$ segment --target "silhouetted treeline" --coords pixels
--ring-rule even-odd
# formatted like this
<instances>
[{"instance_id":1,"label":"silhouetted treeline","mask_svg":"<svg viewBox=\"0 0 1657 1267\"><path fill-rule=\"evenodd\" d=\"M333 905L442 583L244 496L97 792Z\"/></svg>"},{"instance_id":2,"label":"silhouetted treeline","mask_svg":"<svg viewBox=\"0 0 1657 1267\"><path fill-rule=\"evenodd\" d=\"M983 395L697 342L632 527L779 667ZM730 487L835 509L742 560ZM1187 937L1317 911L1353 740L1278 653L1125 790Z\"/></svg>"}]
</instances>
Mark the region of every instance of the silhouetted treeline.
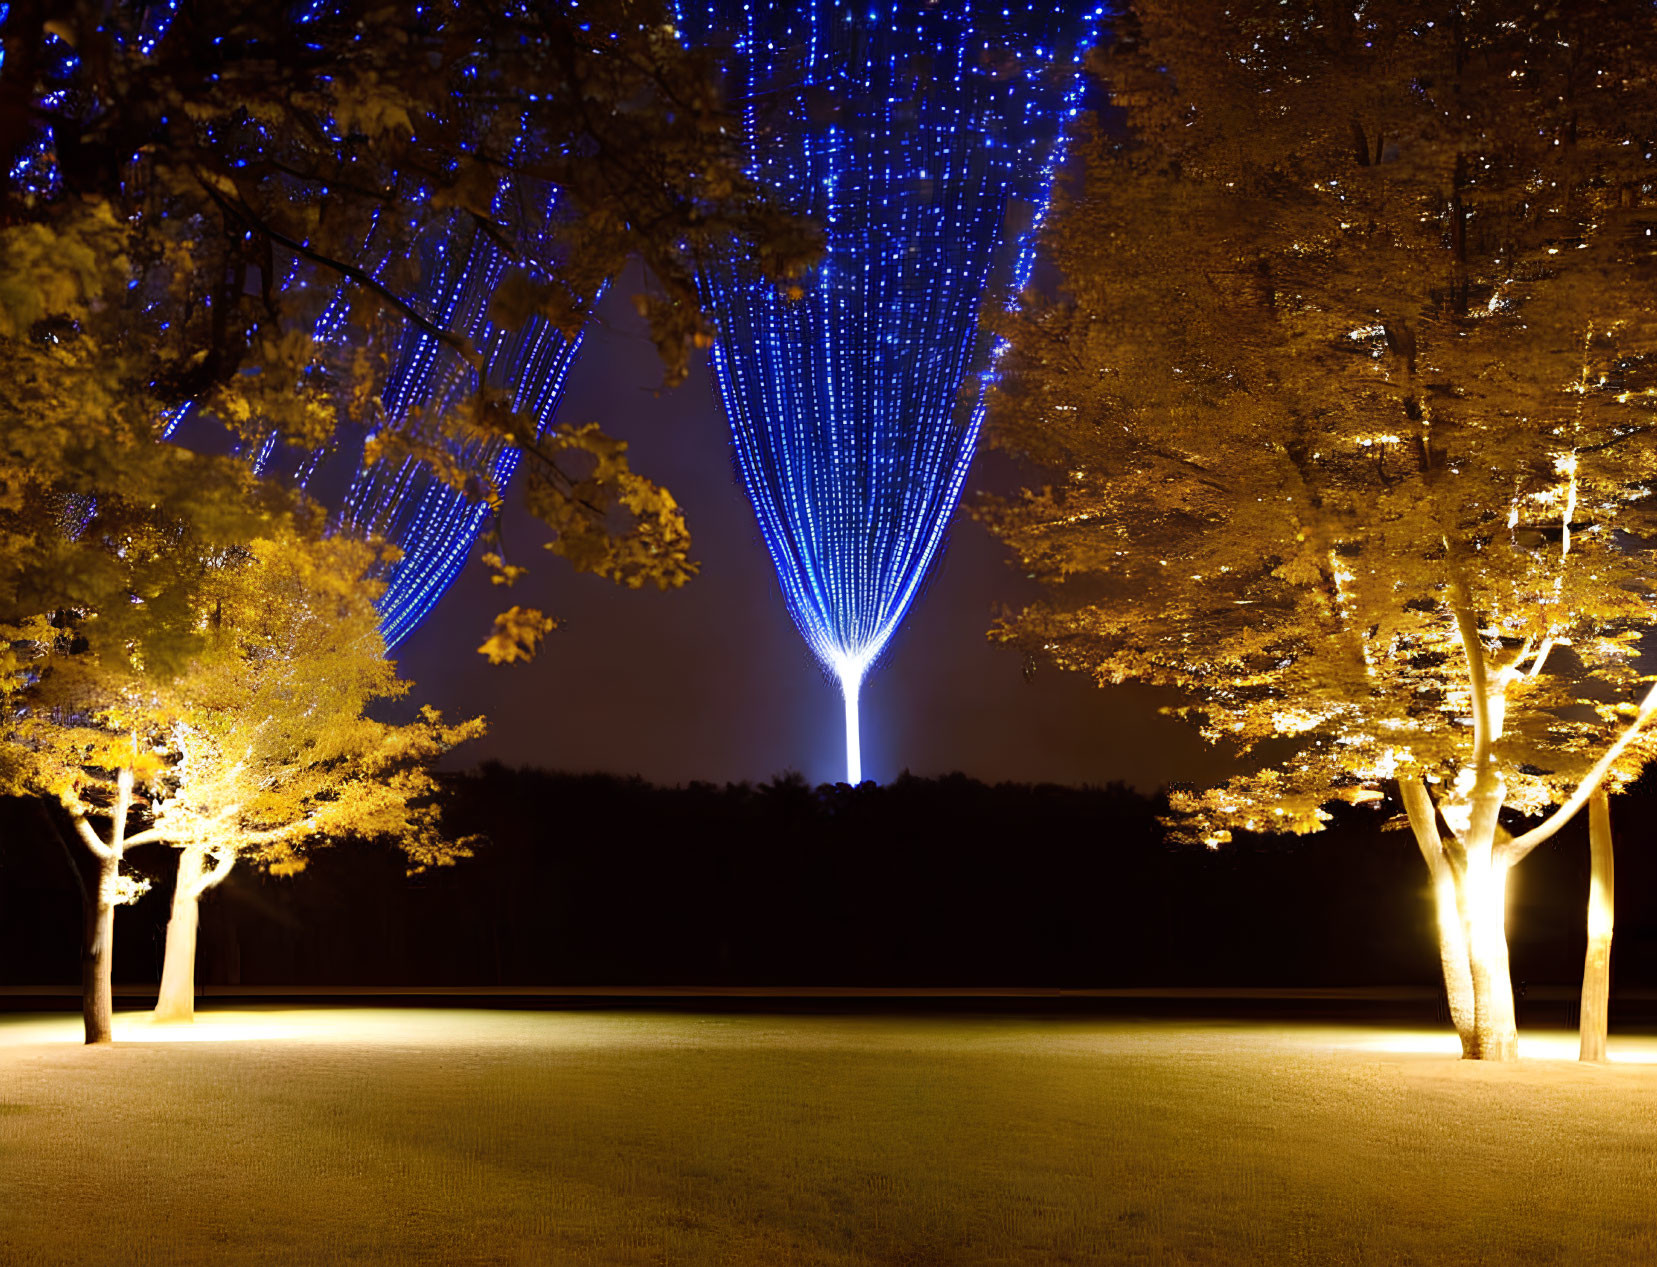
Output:
<instances>
[{"instance_id":1,"label":"silhouetted treeline","mask_svg":"<svg viewBox=\"0 0 1657 1267\"><path fill-rule=\"evenodd\" d=\"M412 878L395 849L353 842L318 851L304 874L276 879L242 866L203 902L199 978L203 983L265 985L620 985L626 984L1045 985L1435 985L1438 968L1425 870L1408 831L1383 829L1386 813L1344 811L1326 833L1304 838L1246 838L1217 851L1167 843L1157 823L1162 804L1121 787L987 786L959 776L815 789L789 776L763 785L660 787L622 778L491 768L451 779L446 823L453 834L485 836L472 860ZM0 985L78 981L79 904L68 855L30 803L0 804ZM1517 869L1510 918L1516 982L1568 984L1578 978L1583 951L1587 853L1582 827L1575 825ZM1657 985L1657 871L1644 846L1657 813L1657 787L1614 799L1618 852L1617 986ZM118 914L117 981L156 982L174 854L160 846L134 853L136 869L156 876L155 891Z\"/></svg>"}]
</instances>

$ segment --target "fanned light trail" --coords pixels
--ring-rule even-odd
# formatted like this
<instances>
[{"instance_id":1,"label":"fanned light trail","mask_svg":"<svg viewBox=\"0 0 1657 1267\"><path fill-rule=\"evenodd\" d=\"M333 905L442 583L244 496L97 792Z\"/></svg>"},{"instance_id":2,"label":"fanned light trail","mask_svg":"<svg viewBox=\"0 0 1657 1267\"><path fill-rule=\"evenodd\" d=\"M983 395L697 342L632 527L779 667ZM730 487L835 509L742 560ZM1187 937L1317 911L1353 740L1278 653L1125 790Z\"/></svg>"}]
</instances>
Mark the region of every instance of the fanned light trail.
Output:
<instances>
[{"instance_id":1,"label":"fanned light trail","mask_svg":"<svg viewBox=\"0 0 1657 1267\"><path fill-rule=\"evenodd\" d=\"M492 511L486 500L443 483L425 462L412 458L360 466L338 514L339 525L359 534L377 534L396 544L404 554L391 570L379 606L382 633L389 648L396 645L422 621L456 578ZM436 326L469 339L485 356L487 385L508 394L514 411L532 420L537 438L551 424L581 340L568 338L540 317L531 317L519 331L502 330L487 319L488 304L508 265L503 253L480 232L451 232L431 249L422 274L430 278L426 308ZM440 431L435 424L447 413L461 408L476 391L476 372L453 349L411 324L402 338L382 395L386 416L398 425L415 427L428 418L429 440L446 445L461 469L485 473L494 489L503 490L517 467L520 452L496 436Z\"/></svg>"},{"instance_id":2,"label":"fanned light trail","mask_svg":"<svg viewBox=\"0 0 1657 1267\"><path fill-rule=\"evenodd\" d=\"M383 537L402 553L385 578L386 589L378 604L381 631L388 650L419 626L456 578L493 511L481 495L484 483L504 492L521 455L501 438L441 424L476 394L477 373L453 348L410 323L400 339L380 396L388 424L422 432L424 440L448 449L456 468L478 476L472 492L457 490L436 477L428 463L412 457L373 464L361 460L332 521L333 529ZM506 393L514 411L532 420L537 439L551 425L580 343L534 315L518 331L504 330L488 320L488 305L509 264L504 253L459 213L419 247L426 286L418 300L432 325L468 340L482 354L486 386ZM351 294L347 282L324 310L313 333L320 342L342 338ZM148 9L139 42L147 54L165 32L177 9L177 0L166 0ZM556 211L555 195L543 187L514 188L503 180L496 205L520 192L526 202L544 208L543 235ZM322 448L300 463L295 479L304 487L332 455ZM378 271L387 261L373 234L363 246L363 264ZM253 455L256 470L269 463L280 437L272 430ZM162 437L171 438L191 407L182 405L163 416ZM310 21L325 10L324 0L310 0L297 8L295 21ZM518 146L532 150L534 142L521 134ZM297 260L286 285L297 283Z\"/></svg>"},{"instance_id":3,"label":"fanned light trail","mask_svg":"<svg viewBox=\"0 0 1657 1267\"><path fill-rule=\"evenodd\" d=\"M1098 34L1107 10L1089 3L992 4L958 0L884 0L856 5L765 0L720 0L699 8L679 0L679 25L689 43L732 43L730 80L738 94L752 172L827 228L827 256L793 299L740 262L708 272L703 283L720 327L713 360L742 476L794 621L818 658L837 677L844 696L848 783L862 781L858 701L862 683L915 600L957 507L980 427L984 391L996 354L978 325L985 301L1015 295L1026 283L1066 124L1080 108L1080 58Z\"/></svg>"},{"instance_id":4,"label":"fanned light trail","mask_svg":"<svg viewBox=\"0 0 1657 1267\"><path fill-rule=\"evenodd\" d=\"M403 428L448 451L455 468L475 476L469 491L453 487L436 476L427 461L411 456L369 464L361 459L331 522L333 530L382 537L402 553L385 576L386 588L378 603L381 633L389 650L420 625L456 578L493 511L483 494L485 484L502 493L516 470L521 453L497 435L458 427L453 419L477 393L477 372L454 348L410 323L398 342L380 397L388 425ZM487 387L506 393L514 411L530 420L537 439L551 425L581 342L534 315L518 331L504 330L487 319L488 305L509 264L501 249L458 216L422 250L423 309L431 325L467 340L482 354ZM351 294L347 282L324 310L314 332L320 342L342 338ZM296 483L305 488L333 453L327 448L313 452L296 473ZM264 469L280 437L272 430L254 456L255 469ZM170 437L187 411L183 407L165 417L163 434ZM363 251L366 260L377 259L372 238Z\"/></svg>"}]
</instances>

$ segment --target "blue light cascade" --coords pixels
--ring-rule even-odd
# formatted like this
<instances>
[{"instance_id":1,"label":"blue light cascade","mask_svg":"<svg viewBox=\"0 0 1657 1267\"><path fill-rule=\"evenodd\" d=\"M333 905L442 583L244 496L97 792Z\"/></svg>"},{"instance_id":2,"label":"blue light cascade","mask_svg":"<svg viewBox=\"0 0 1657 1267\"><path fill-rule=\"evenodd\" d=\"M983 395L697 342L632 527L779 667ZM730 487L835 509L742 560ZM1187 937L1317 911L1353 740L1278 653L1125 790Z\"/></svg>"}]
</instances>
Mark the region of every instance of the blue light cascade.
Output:
<instances>
[{"instance_id":1,"label":"blue light cascade","mask_svg":"<svg viewBox=\"0 0 1657 1267\"><path fill-rule=\"evenodd\" d=\"M450 345L410 321L397 341L379 397L387 425L418 433L425 442L446 449L457 468L475 477L464 491L446 483L419 457L388 458L372 464L357 456L350 482L330 520L331 530L382 538L401 552L384 577L385 589L378 602L381 633L389 650L420 625L455 580L494 511L483 496L484 483L504 494L522 453L499 436L454 424L478 392L478 370ZM519 330L507 330L488 319L489 305L510 264L504 252L466 216L457 214L430 231L418 247L424 284L416 298L429 324L469 342L481 357L485 386L503 393L537 439L552 425L569 371L578 355L581 336L569 337L539 316L531 316ZM351 336L346 324L353 284L342 283L312 331L318 342L337 343ZM300 462L294 482L307 489L334 454L324 447ZM362 250L365 266L379 272L388 262L375 230ZM258 444L253 466L262 472L273 456L280 435L271 430ZM163 435L170 438L189 409L185 405L163 417ZM553 195L541 189L537 201L547 209L548 225L555 209Z\"/></svg>"},{"instance_id":2,"label":"blue light cascade","mask_svg":"<svg viewBox=\"0 0 1657 1267\"><path fill-rule=\"evenodd\" d=\"M336 522L354 533L380 535L403 552L389 573L379 605L381 629L388 648L396 645L423 621L460 572L493 510L477 493L458 490L439 480L425 462L409 457L360 466L345 496ZM552 424L569 370L578 354L581 337L569 338L541 317L531 317L519 331L502 329L487 318L488 304L509 264L501 250L482 233L456 226L430 249L425 264L427 309L435 325L469 339L484 357L486 383L509 396L513 410L529 419L537 438ZM416 416L436 422L446 414L463 409L476 388L476 371L452 348L411 324L401 339L381 397L387 418L402 426ZM515 471L521 454L497 436L450 431L428 437L447 446L462 469L483 473L496 490L504 490Z\"/></svg>"},{"instance_id":3,"label":"blue light cascade","mask_svg":"<svg viewBox=\"0 0 1657 1267\"><path fill-rule=\"evenodd\" d=\"M1080 59L1106 16L1102 6L1050 2L1007 7L963 0L887 0L871 5L720 0L692 14L681 0L680 26L690 43L735 42L729 73L739 97L751 172L826 226L826 257L793 299L740 262L707 271L703 284L721 330L712 358L741 473L792 616L811 649L839 681L844 695L848 782L861 781L858 698L863 680L906 614L941 546L960 497L979 431L985 385L997 355L977 321L986 298L1012 296L1026 284L1065 124L1080 108Z\"/></svg>"},{"instance_id":4,"label":"blue light cascade","mask_svg":"<svg viewBox=\"0 0 1657 1267\"><path fill-rule=\"evenodd\" d=\"M457 576L492 511L479 492L454 489L437 478L427 464L414 458L370 464L352 457L357 470L331 523L334 529L381 536L399 549L402 557L390 568L379 606L382 634L389 649L419 625ZM537 316L516 331L504 330L487 319L488 305L509 264L502 250L476 229L473 219L458 212L428 231L419 246L425 285L415 300L433 325L468 340L482 355L485 384L507 395L515 412L525 416L537 438L550 426L580 344ZM451 347L410 323L400 339L379 396L389 425L427 428L426 440L446 447L459 468L504 491L521 456L500 437L440 427L443 417L461 411L477 388L477 372ZM496 201L539 208L544 215L533 259L550 260L551 223L558 210L554 193L539 182L503 180ZM56 196L60 182L48 135L44 129L13 175L39 197ZM141 54L150 55L166 35L179 8L177 0L135 5L130 37ZM336 291L313 329L317 341L338 343L345 339L351 285L347 282ZM70 90L80 61L65 41L49 37L50 72ZM95 509L90 498L68 498L62 511L66 531L78 536ZM161 439L173 440L196 406L186 402L162 412L158 428ZM379 273L388 262L379 222L363 247L361 264ZM253 466L262 473L272 461L280 436L271 429L251 443ZM294 480L305 488L334 452L324 447L300 461ZM310 23L329 11L327 0L301 0L290 7L295 23ZM305 286L296 258L281 288ZM518 147L532 152L536 140L520 132Z\"/></svg>"}]
</instances>

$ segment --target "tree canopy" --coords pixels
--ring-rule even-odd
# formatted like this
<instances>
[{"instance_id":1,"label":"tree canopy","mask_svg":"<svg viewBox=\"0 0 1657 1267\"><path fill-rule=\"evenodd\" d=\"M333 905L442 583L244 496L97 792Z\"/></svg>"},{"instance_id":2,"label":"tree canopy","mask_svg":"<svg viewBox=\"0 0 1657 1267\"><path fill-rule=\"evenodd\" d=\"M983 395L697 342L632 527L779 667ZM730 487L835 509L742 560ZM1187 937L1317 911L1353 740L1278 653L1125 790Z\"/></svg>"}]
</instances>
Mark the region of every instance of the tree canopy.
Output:
<instances>
[{"instance_id":1,"label":"tree canopy","mask_svg":"<svg viewBox=\"0 0 1657 1267\"><path fill-rule=\"evenodd\" d=\"M302 869L308 842L348 836L387 837L400 843L416 870L464 857L465 847L445 840L438 831L430 761L483 729L481 718L447 727L431 709L403 724L376 719L369 710L406 695L410 687L385 657L373 607L374 587L363 578L373 562L372 549L336 537L323 542L256 540L216 565L201 596L203 647L184 672L156 693L169 710L168 725L155 739L166 763L158 773L144 829L128 838L128 847L153 840L247 857L280 874Z\"/></svg>"},{"instance_id":2,"label":"tree canopy","mask_svg":"<svg viewBox=\"0 0 1657 1267\"><path fill-rule=\"evenodd\" d=\"M438 4L332 3L296 10L260 3L138 5L26 0L5 9L0 89L0 620L114 597L57 522L123 498L213 533L239 512L269 518L232 463L152 445L186 408L200 410L250 446L274 436L304 453L374 433L373 455L414 454L483 499L497 494L480 472L445 468L428 419L387 420L377 395L395 335L409 324L431 331L474 365L478 355L422 299L422 244L458 219L499 246L512 265L496 292L496 318L514 325L537 313L573 333L627 258L642 258L654 283L639 295L671 379L682 376L689 347L708 341L693 278L709 252L741 249L781 276L801 266L814 247L811 232L768 202L744 175L710 55L681 48L664 7L650 0L528 7L482 0ZM620 536L619 554L652 553L668 504L595 437L577 432L542 446L480 382L467 407L435 421L440 433L486 431L528 448L539 490L534 507L573 556L613 565L592 538ZM350 337L313 337L330 307ZM682 542L660 564L682 580Z\"/></svg>"}]
</instances>

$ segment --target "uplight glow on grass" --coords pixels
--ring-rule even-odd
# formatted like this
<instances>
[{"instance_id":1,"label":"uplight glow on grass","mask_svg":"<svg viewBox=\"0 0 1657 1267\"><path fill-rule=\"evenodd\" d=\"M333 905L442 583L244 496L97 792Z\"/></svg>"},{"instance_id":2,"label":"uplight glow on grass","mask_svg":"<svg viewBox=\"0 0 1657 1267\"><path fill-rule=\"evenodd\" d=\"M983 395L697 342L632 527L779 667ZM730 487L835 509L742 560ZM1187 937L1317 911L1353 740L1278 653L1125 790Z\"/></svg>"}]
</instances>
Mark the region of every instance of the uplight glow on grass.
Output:
<instances>
[{"instance_id":1,"label":"uplight glow on grass","mask_svg":"<svg viewBox=\"0 0 1657 1267\"><path fill-rule=\"evenodd\" d=\"M1460 1059L1460 1041L1452 1031L1378 1031L1375 1036L1351 1041L1357 1049L1392 1054L1441 1056ZM1581 1038L1574 1032L1542 1032L1538 1033L1520 1033L1519 1054L1521 1060L1578 1062ZM1608 1059L1614 1063L1641 1065L1657 1064L1657 1039L1647 1036L1617 1037L1610 1040Z\"/></svg>"},{"instance_id":2,"label":"uplight glow on grass","mask_svg":"<svg viewBox=\"0 0 1657 1267\"><path fill-rule=\"evenodd\" d=\"M1613 1037L1614 1066L1575 1063L1568 1035L1527 1034L1516 1064L1465 1062L1413 1032L1362 1027L1015 1017L792 1016L278 1008L203 1015L193 1039L122 1014L113 1046L83 1047L73 1016L0 1020L0 1262L765 1264L1236 1262L1657 1262L1657 1229L1649 1215L1652 1122L1657 1122L1657 1042Z\"/></svg>"}]
</instances>

